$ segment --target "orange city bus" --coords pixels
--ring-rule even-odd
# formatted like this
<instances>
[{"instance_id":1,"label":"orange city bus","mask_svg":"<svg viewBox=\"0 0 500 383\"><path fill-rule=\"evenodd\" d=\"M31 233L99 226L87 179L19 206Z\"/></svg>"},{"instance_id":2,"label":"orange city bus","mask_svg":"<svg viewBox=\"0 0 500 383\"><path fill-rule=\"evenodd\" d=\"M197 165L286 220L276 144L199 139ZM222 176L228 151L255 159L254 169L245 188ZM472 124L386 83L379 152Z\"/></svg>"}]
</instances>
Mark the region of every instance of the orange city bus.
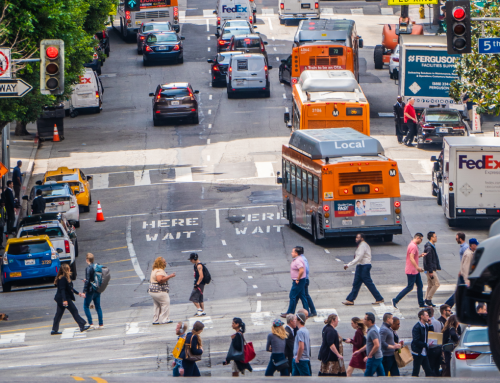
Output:
<instances>
[{"instance_id":1,"label":"orange city bus","mask_svg":"<svg viewBox=\"0 0 500 383\"><path fill-rule=\"evenodd\" d=\"M287 218L291 226L295 225L311 234L315 243L324 238L352 236L359 232L369 235L380 235L387 241L392 241L394 234L402 234L401 204L397 163L384 155L384 151L378 140L360 133L351 128L303 130L293 131L288 145L282 146L282 177L278 179L278 183L282 183L283 205L283 216Z\"/></svg>"},{"instance_id":2,"label":"orange city bus","mask_svg":"<svg viewBox=\"0 0 500 383\"><path fill-rule=\"evenodd\" d=\"M292 86L292 115L286 108L284 118L285 124L294 130L349 127L370 136L370 117L369 104L361 88L357 82L352 72L345 70L317 70L313 71L307 70L302 73L298 83Z\"/></svg>"}]
</instances>

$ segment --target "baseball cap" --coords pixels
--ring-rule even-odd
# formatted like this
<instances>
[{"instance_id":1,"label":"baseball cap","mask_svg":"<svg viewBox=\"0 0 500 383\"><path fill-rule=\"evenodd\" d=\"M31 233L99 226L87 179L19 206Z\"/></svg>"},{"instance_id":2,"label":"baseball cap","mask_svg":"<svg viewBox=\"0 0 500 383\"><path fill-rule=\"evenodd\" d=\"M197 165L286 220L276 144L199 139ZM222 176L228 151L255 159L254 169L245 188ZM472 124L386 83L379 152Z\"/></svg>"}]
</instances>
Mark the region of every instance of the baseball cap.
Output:
<instances>
[{"instance_id":1,"label":"baseball cap","mask_svg":"<svg viewBox=\"0 0 500 383\"><path fill-rule=\"evenodd\" d=\"M198 260L198 254L196 253L191 253L189 259L187 260L196 260L194 261Z\"/></svg>"},{"instance_id":2,"label":"baseball cap","mask_svg":"<svg viewBox=\"0 0 500 383\"><path fill-rule=\"evenodd\" d=\"M472 238L469 240L469 245L479 245L479 242L476 240L478 239Z\"/></svg>"},{"instance_id":3,"label":"baseball cap","mask_svg":"<svg viewBox=\"0 0 500 383\"><path fill-rule=\"evenodd\" d=\"M300 312L296 314L297 319L303 324L305 324L306 320L307 319L305 314L301 312Z\"/></svg>"}]
</instances>

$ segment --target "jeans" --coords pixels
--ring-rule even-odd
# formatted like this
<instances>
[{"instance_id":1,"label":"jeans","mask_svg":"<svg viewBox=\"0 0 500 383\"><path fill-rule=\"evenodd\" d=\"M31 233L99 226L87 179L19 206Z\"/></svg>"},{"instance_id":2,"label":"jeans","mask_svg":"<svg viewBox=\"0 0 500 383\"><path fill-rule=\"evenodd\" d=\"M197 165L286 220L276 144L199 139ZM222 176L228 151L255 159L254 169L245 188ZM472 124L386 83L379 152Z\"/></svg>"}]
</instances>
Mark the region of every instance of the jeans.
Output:
<instances>
[{"instance_id":1,"label":"jeans","mask_svg":"<svg viewBox=\"0 0 500 383\"><path fill-rule=\"evenodd\" d=\"M181 375L179 370L183 368L182 365L182 360L180 359L175 359L175 366L173 368L173 376L176 377L180 377Z\"/></svg>"},{"instance_id":2,"label":"jeans","mask_svg":"<svg viewBox=\"0 0 500 383\"><path fill-rule=\"evenodd\" d=\"M413 355L413 369L412 376L417 377L419 376L420 368L422 366L425 372L426 377L433 376L434 376L434 374L430 366L429 360L427 356L419 355Z\"/></svg>"},{"instance_id":3,"label":"jeans","mask_svg":"<svg viewBox=\"0 0 500 383\"><path fill-rule=\"evenodd\" d=\"M297 364L294 358L292 362L292 376L312 376L310 366L310 362L306 360L299 360L299 363Z\"/></svg>"},{"instance_id":4,"label":"jeans","mask_svg":"<svg viewBox=\"0 0 500 383\"><path fill-rule=\"evenodd\" d=\"M290 291L289 298L290 299L289 306L287 312L289 314L295 313L295 312L299 297L302 302L304 309L309 312L309 308L307 300L305 294L305 289L306 279L304 278L299 281L298 285L293 279L292 282L292 287Z\"/></svg>"},{"instance_id":5,"label":"jeans","mask_svg":"<svg viewBox=\"0 0 500 383\"><path fill-rule=\"evenodd\" d=\"M89 325L93 324L92 316L90 310L90 305L93 301L97 312L98 316L99 325L102 326L103 324L103 317L102 310L100 304L100 298L101 294L99 292L93 291L91 292L86 294L86 296L84 300L84 311L87 317Z\"/></svg>"},{"instance_id":6,"label":"jeans","mask_svg":"<svg viewBox=\"0 0 500 383\"><path fill-rule=\"evenodd\" d=\"M384 368L382 363L383 359L384 358L375 359L377 358L372 357L367 359L366 365L366 369L364 375L366 377L372 377L376 372L378 377L385 376L385 373Z\"/></svg>"},{"instance_id":7,"label":"jeans","mask_svg":"<svg viewBox=\"0 0 500 383\"><path fill-rule=\"evenodd\" d=\"M396 304L408 294L408 293L412 291L415 284L417 285L417 295L419 306L424 306L425 304L423 297L423 285L420 273L415 274L407 274L407 285L398 295L394 300Z\"/></svg>"},{"instance_id":8,"label":"jeans","mask_svg":"<svg viewBox=\"0 0 500 383\"><path fill-rule=\"evenodd\" d=\"M309 313L311 313L313 315L317 315L317 313L314 304L310 295L309 294L308 290L309 284L310 282L308 278L306 280L305 287L304 291L309 308Z\"/></svg>"},{"instance_id":9,"label":"jeans","mask_svg":"<svg viewBox=\"0 0 500 383\"><path fill-rule=\"evenodd\" d=\"M451 309L454 306L455 302L455 293L453 293L448 300L444 303L450 306ZM465 282L462 276L459 276L458 279L457 284L465 284Z\"/></svg>"},{"instance_id":10,"label":"jeans","mask_svg":"<svg viewBox=\"0 0 500 383\"><path fill-rule=\"evenodd\" d=\"M383 366L386 377L387 375L388 377L390 372L390 376L400 376L399 368L398 368L394 354L389 356L383 356L382 361Z\"/></svg>"},{"instance_id":11,"label":"jeans","mask_svg":"<svg viewBox=\"0 0 500 383\"><path fill-rule=\"evenodd\" d=\"M352 302L356 299L360 289L361 285L364 283L377 302L383 300L383 298L375 286L372 280L370 273L372 266L371 264L362 265L358 264L356 267L355 272L352 290L350 294L347 296L346 300Z\"/></svg>"},{"instance_id":12,"label":"jeans","mask_svg":"<svg viewBox=\"0 0 500 383\"><path fill-rule=\"evenodd\" d=\"M269 363L265 372L265 376L273 376L275 372L277 370L273 362L279 362L283 360L286 360L284 353L272 353L270 357L270 359ZM289 376L289 372L288 368L280 371L280 376Z\"/></svg>"}]
</instances>

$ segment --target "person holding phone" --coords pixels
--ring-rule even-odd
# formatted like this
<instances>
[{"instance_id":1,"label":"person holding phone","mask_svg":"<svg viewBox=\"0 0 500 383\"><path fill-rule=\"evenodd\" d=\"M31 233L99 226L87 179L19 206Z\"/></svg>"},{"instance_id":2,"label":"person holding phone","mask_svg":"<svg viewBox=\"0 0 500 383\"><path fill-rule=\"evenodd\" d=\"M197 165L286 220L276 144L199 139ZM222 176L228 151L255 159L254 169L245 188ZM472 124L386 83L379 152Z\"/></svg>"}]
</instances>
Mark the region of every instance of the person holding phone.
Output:
<instances>
[{"instance_id":1,"label":"person holding phone","mask_svg":"<svg viewBox=\"0 0 500 383\"><path fill-rule=\"evenodd\" d=\"M426 308L427 306L424 300L422 280L420 274L423 270L418 264L419 258L424 257L426 253L419 254L418 245L422 244L423 234L421 233L416 233L408 246L407 251L405 272L407 276L407 286L396 296L398 297L392 299L393 307L397 309L397 305L408 293L412 291L416 283L417 286L417 297L420 308Z\"/></svg>"}]
</instances>

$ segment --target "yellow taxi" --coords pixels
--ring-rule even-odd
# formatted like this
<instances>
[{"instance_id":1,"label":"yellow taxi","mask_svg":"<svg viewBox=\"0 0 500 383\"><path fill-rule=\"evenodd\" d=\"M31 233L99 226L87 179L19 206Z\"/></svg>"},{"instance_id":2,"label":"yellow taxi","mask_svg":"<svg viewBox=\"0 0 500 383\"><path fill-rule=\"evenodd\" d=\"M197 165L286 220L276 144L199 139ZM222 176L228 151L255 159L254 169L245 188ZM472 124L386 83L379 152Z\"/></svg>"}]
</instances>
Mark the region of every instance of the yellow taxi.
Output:
<instances>
[{"instance_id":1,"label":"yellow taxi","mask_svg":"<svg viewBox=\"0 0 500 383\"><path fill-rule=\"evenodd\" d=\"M89 180L93 178L90 176L85 176L81 170L76 168L72 169L65 167L60 167L56 170L46 172L44 176L44 183L50 182L65 183L69 184L76 196L79 207L82 212L89 212L92 201Z\"/></svg>"}]
</instances>

